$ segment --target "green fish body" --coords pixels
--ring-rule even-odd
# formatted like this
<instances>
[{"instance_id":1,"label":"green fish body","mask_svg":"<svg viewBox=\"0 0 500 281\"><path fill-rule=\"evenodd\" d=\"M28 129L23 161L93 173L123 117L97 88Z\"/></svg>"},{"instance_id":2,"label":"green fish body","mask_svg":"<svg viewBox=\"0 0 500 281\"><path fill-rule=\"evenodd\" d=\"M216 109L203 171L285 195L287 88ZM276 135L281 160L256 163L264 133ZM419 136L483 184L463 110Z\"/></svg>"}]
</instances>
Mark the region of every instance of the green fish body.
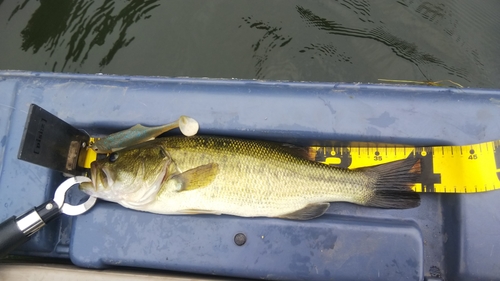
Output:
<instances>
[{"instance_id":1,"label":"green fish body","mask_svg":"<svg viewBox=\"0 0 500 281\"><path fill-rule=\"evenodd\" d=\"M339 201L384 208L410 208L418 206L420 202L419 195L411 190L411 186L416 182L420 168L419 163L415 160L403 160L374 167L354 170L341 169L312 161L308 150L272 142L204 136L172 137L159 139L113 153L108 158L94 162L92 166L92 183L83 183L80 188L91 195L118 203L126 207L138 210L162 214L226 214L247 217L274 217L303 220L315 218L326 212L330 203Z\"/></svg>"}]
</instances>

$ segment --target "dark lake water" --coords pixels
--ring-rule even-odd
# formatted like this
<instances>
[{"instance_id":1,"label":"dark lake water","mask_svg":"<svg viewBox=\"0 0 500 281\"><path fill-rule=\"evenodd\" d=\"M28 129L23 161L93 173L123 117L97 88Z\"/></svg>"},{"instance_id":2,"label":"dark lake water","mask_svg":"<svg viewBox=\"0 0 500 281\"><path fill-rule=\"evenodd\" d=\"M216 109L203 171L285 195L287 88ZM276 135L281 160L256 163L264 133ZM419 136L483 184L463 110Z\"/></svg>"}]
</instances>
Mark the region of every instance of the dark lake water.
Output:
<instances>
[{"instance_id":1,"label":"dark lake water","mask_svg":"<svg viewBox=\"0 0 500 281\"><path fill-rule=\"evenodd\" d=\"M381 79L427 81L450 80L466 87L500 88L500 16L500 1L479 1L461 0L423 1L404 0L384 1L352 0L326 1L242 1L217 0L199 1L188 0L168 1L150 0L146 1L36 0L0 0L0 69L88 73L101 73L158 76L175 76L311 81L354 82L377 82ZM452 84L446 81L442 85Z\"/></svg>"}]
</instances>

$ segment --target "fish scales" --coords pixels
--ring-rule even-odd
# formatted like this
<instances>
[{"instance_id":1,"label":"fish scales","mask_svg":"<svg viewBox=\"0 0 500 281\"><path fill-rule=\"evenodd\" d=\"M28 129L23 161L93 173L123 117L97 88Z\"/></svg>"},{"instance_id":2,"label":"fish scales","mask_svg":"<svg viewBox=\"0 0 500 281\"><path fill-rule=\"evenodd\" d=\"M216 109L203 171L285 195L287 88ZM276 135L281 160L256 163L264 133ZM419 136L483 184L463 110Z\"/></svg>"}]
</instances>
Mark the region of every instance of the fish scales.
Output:
<instances>
[{"instance_id":1,"label":"fish scales","mask_svg":"<svg viewBox=\"0 0 500 281\"><path fill-rule=\"evenodd\" d=\"M215 138L171 138L162 144L182 172L195 167L211 163L218 163L221 171L213 183L204 189L182 192L166 192L162 190L158 196L157 204L147 207L159 212L171 212L164 206L174 202L181 202L179 208L184 209L216 210L222 213L228 212L222 207L230 208L231 212L243 215L250 212L257 216L274 212L274 215L285 214L304 207L311 202L353 201L369 194L368 190L363 191L363 186L369 179L359 172L339 169L302 159L288 153L278 144L255 141L230 140Z\"/></svg>"}]
</instances>

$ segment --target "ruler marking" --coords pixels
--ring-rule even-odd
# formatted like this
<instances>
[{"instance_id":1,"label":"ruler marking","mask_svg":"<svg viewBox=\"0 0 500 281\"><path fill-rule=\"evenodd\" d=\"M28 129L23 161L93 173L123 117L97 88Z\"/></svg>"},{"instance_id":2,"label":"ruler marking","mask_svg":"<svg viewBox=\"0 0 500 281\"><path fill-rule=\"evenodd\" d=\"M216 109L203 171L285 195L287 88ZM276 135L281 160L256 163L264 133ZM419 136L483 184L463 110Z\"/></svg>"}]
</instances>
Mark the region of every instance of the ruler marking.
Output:
<instances>
[{"instance_id":1,"label":"ruler marking","mask_svg":"<svg viewBox=\"0 0 500 281\"><path fill-rule=\"evenodd\" d=\"M431 147L411 146L401 146L390 144L379 144L371 143L326 147L316 147L315 151L319 152L323 151L324 157L328 158L331 153L338 155L335 157L350 157L352 162L352 167L362 167L374 165L379 165L382 159L381 154L385 157L382 162L392 161L395 159L403 159L407 157L421 158L422 167L427 166L426 175L426 179L419 179L418 188L414 188L415 192L432 193L466 193L483 192L493 190L500 189L500 185L496 187L497 177L500 179L500 164L498 160L500 155L496 155L500 152L500 140L459 146L448 145ZM464 175L457 175L455 171L462 168L465 170L472 169L468 171L472 176L476 176L478 182L461 178ZM490 171L495 173L493 176L482 173L483 164ZM444 186L439 179L443 176L444 183L451 187ZM357 149L358 158L352 156L356 153L352 149ZM325 160L320 157L316 160L320 162ZM441 150L441 157L436 156L439 154L438 148ZM379 149L386 149L384 154ZM487 165L494 165L497 163L496 167L491 167ZM387 151L393 148L393 153ZM481 183L480 187L476 183ZM409 153L406 148L410 149Z\"/></svg>"}]
</instances>

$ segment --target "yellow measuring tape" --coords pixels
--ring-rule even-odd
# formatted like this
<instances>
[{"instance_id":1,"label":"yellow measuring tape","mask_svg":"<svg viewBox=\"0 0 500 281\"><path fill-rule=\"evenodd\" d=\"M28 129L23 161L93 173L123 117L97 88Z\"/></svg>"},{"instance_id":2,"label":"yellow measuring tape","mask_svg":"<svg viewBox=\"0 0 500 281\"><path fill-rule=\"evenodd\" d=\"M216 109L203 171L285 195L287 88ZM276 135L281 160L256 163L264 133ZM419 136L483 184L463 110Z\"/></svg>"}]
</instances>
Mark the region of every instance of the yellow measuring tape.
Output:
<instances>
[{"instance_id":1,"label":"yellow measuring tape","mask_svg":"<svg viewBox=\"0 0 500 281\"><path fill-rule=\"evenodd\" d=\"M402 147L386 145L374 145L335 147L311 147L316 153L316 161L328 164L351 169L372 166L413 157L421 159L422 172L419 183L414 186L414 190L418 192L461 193L471 193L482 192L500 189L500 153L498 149L500 141L493 141L479 144L460 146L411 147Z\"/></svg>"},{"instance_id":2,"label":"yellow measuring tape","mask_svg":"<svg viewBox=\"0 0 500 281\"><path fill-rule=\"evenodd\" d=\"M420 182L414 186L414 190L418 192L459 193L471 193L482 192L500 189L500 141L493 141L484 143L462 146L409 147L385 145L366 144L332 147L310 147L316 154L316 161L335 166L352 169L372 166L413 157L420 158L422 171ZM79 165L86 168L90 168L90 164L97 158L97 154L91 149L83 149L79 159ZM91 137L91 143L95 140Z\"/></svg>"}]
</instances>

